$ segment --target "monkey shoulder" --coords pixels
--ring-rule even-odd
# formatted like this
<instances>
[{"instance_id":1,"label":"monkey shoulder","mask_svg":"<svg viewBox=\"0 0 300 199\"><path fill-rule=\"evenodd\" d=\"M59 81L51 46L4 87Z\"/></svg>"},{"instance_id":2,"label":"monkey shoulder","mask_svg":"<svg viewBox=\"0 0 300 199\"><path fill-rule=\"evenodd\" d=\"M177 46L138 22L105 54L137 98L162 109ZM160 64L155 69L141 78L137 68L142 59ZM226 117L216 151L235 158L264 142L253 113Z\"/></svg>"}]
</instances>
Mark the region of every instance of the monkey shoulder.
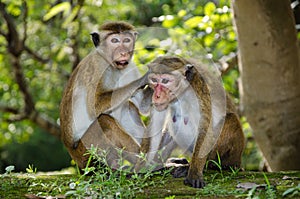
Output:
<instances>
[{"instance_id":1,"label":"monkey shoulder","mask_svg":"<svg viewBox=\"0 0 300 199\"><path fill-rule=\"evenodd\" d=\"M72 75L76 77L72 77L76 79L78 84L87 87L94 85L94 86L98 84L105 72L105 70L109 65L99 53L98 54L96 50L94 50L84 58L82 60L78 65L74 71Z\"/></svg>"}]
</instances>

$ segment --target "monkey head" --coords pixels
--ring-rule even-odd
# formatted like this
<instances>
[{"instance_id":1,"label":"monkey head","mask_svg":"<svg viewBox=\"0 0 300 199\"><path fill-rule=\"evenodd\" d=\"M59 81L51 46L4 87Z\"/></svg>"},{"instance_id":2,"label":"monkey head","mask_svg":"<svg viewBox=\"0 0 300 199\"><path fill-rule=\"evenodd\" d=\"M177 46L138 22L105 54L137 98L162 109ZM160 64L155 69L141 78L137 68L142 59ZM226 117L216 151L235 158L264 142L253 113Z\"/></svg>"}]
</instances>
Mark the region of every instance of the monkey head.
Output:
<instances>
[{"instance_id":1,"label":"monkey head","mask_svg":"<svg viewBox=\"0 0 300 199\"><path fill-rule=\"evenodd\" d=\"M100 33L95 32L91 33L92 39L94 44L96 48L105 59L109 63L114 67L118 69L122 69L126 68L130 61L132 57L134 49L137 33L132 25L125 22L107 22L100 27Z\"/></svg>"},{"instance_id":2,"label":"monkey head","mask_svg":"<svg viewBox=\"0 0 300 199\"><path fill-rule=\"evenodd\" d=\"M194 66L190 64L185 60L178 57L166 56L164 58L160 57L155 60L148 65L149 70L148 81L149 85L154 91L152 98L152 103L157 111L162 111L166 109L170 103L171 103L183 92L184 92L189 85L189 81L193 78L193 74L192 70Z\"/></svg>"}]
</instances>

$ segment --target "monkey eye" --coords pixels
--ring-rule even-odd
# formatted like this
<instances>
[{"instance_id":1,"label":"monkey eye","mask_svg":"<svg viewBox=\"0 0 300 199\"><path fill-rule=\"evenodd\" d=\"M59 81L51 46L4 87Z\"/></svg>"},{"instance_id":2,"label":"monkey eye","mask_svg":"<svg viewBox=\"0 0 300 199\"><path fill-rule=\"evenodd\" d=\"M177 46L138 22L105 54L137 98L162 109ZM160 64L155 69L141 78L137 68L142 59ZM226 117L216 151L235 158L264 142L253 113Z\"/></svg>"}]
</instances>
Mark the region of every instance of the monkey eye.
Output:
<instances>
[{"instance_id":1,"label":"monkey eye","mask_svg":"<svg viewBox=\"0 0 300 199\"><path fill-rule=\"evenodd\" d=\"M119 41L119 39L117 38L112 38L111 41L113 43L118 43Z\"/></svg>"},{"instance_id":2,"label":"monkey eye","mask_svg":"<svg viewBox=\"0 0 300 199\"><path fill-rule=\"evenodd\" d=\"M161 82L164 84L167 84L170 80L165 78L163 79L162 80Z\"/></svg>"},{"instance_id":3,"label":"monkey eye","mask_svg":"<svg viewBox=\"0 0 300 199\"><path fill-rule=\"evenodd\" d=\"M130 43L131 41L131 39L130 38L126 38L122 41L125 43Z\"/></svg>"},{"instance_id":4,"label":"monkey eye","mask_svg":"<svg viewBox=\"0 0 300 199\"><path fill-rule=\"evenodd\" d=\"M159 81L155 78L151 78L151 81L155 83L157 83Z\"/></svg>"}]
</instances>

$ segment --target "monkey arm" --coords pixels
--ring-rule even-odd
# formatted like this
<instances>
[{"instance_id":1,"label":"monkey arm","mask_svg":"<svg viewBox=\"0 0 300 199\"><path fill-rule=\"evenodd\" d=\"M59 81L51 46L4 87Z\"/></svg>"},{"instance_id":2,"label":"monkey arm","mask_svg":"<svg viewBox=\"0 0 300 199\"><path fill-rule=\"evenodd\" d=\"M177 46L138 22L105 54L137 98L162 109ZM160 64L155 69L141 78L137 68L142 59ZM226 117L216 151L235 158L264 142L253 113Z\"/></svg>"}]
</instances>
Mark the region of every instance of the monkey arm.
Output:
<instances>
[{"instance_id":1,"label":"monkey arm","mask_svg":"<svg viewBox=\"0 0 300 199\"><path fill-rule=\"evenodd\" d=\"M208 154L205 147L207 147L205 144L210 137L211 132L212 128L211 129L212 113L212 106L210 96L210 92L208 86L203 78L199 73L195 79L190 82L192 87L196 93L199 99L199 103L200 105L199 110L202 115L198 128L198 134L194 148L189 170L188 175L183 183L190 185L195 188L201 188L205 186L205 183L203 179L203 171L206 161Z\"/></svg>"},{"instance_id":2,"label":"monkey arm","mask_svg":"<svg viewBox=\"0 0 300 199\"><path fill-rule=\"evenodd\" d=\"M200 156L201 150L200 152L201 145L202 145L204 141L206 136L206 132L200 131L195 145L194 148L193 154L190 162L190 166L188 172L188 174L185 180L184 179L184 184L189 185L195 188L201 188L205 186L205 183L203 177L203 170L206 162L207 156L201 157Z\"/></svg>"},{"instance_id":3,"label":"monkey arm","mask_svg":"<svg viewBox=\"0 0 300 199\"><path fill-rule=\"evenodd\" d=\"M143 87L145 88L141 88L136 91L133 95L130 100L132 101L134 105L138 108L138 110L142 115L149 116L150 112L151 104L152 104L152 100L153 90L148 86Z\"/></svg>"},{"instance_id":4,"label":"monkey arm","mask_svg":"<svg viewBox=\"0 0 300 199\"><path fill-rule=\"evenodd\" d=\"M98 116L103 113L107 114L114 110L114 109L118 107L128 100L136 91L137 90L142 87L147 83L148 77L148 73L145 74L145 75L123 87L112 90L107 91L103 91L103 89L101 89L101 85L99 86L98 84L97 90L95 96L95 107L96 115Z\"/></svg>"}]
</instances>

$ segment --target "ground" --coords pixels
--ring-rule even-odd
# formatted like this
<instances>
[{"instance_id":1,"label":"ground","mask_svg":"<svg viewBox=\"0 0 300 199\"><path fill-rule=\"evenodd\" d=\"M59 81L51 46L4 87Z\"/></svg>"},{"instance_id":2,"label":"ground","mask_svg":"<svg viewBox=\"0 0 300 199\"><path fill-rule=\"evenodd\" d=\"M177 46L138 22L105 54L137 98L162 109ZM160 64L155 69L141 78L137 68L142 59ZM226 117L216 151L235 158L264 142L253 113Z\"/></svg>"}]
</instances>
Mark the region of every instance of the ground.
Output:
<instances>
[{"instance_id":1,"label":"ground","mask_svg":"<svg viewBox=\"0 0 300 199\"><path fill-rule=\"evenodd\" d=\"M124 175L119 173L118 176L106 177L101 184L99 179L92 176L87 176L73 174L41 173L7 173L0 176L0 198L95 198L133 198L195 198L256 198L300 198L300 171L295 171L270 173L243 171L219 171L206 171L204 175L206 183L206 187L202 189L197 189L183 185L184 178L173 178L170 174L164 173L165 174L157 173L152 175L146 174L149 177L139 176L126 176L124 182ZM104 189L106 186L112 186L108 190ZM118 184L120 182L126 184Z\"/></svg>"}]
</instances>

